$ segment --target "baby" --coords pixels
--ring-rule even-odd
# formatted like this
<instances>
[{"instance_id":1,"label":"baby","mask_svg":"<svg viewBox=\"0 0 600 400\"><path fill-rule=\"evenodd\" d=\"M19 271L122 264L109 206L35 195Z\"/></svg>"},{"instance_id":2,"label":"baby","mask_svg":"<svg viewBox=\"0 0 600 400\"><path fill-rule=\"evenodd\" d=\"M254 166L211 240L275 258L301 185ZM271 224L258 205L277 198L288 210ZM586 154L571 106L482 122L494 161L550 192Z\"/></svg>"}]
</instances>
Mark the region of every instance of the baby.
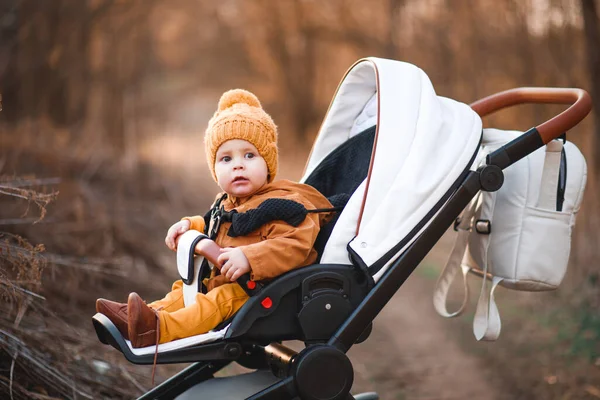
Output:
<instances>
[{"instance_id":1,"label":"baby","mask_svg":"<svg viewBox=\"0 0 600 400\"><path fill-rule=\"evenodd\" d=\"M245 273L250 273L253 281L271 279L289 270L314 263L317 256L313 246L320 228L327 221L327 215L309 213L302 221L293 225L281 220L273 220L242 236L230 234L231 222L222 222L213 236L214 240L222 249L211 277L205 281L207 293L197 293L195 303L186 307L183 298L183 283L180 279L172 285L172 290L162 299L147 305L136 293L130 293L127 305L98 298L95 310L106 315L135 348L144 347L208 332L237 312L248 299L248 295L235 281ZM264 111L255 95L241 88L224 93L219 102L218 109L209 122L205 135L205 150L212 175L223 192L216 197L226 212L234 210L240 213L255 209L268 199L287 199L301 204L308 210L332 207L328 200L311 186L284 180L274 182L278 164L277 129L270 116ZM169 249L176 250L178 237L189 229L205 232L207 222L202 215L184 218L169 228L165 241Z\"/></svg>"}]
</instances>

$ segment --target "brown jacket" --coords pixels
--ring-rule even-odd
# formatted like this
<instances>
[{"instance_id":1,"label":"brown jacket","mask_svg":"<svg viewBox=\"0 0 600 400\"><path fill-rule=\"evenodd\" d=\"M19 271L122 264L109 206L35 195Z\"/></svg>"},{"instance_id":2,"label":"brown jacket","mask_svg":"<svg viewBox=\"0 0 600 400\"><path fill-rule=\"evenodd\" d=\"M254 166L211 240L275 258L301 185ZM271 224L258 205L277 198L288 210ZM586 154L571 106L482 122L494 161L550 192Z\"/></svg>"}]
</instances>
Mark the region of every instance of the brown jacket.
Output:
<instances>
[{"instance_id":1,"label":"brown jacket","mask_svg":"<svg viewBox=\"0 0 600 400\"><path fill-rule=\"evenodd\" d=\"M317 254L313 246L320 228L329 218L329 214L323 214L309 213L304 221L299 225L295 227L283 221L272 221L245 236L231 237L227 235L231 222L223 222L219 229L215 242L222 247L236 247L241 249L249 261L251 269L251 276L253 280L261 280L273 278L295 268L312 264L316 260ZM286 180L280 180L266 185L253 195L243 199L229 197L222 202L225 211L237 210L239 212L245 212L258 207L261 203L270 198L289 199L303 204L307 210L319 208L332 208L330 202L319 192L311 186ZM190 228L203 232L205 224L202 215L193 217L184 217L191 222ZM224 276L220 275L209 279L207 286L208 290L229 282ZM219 194L217 199L223 195Z\"/></svg>"}]
</instances>

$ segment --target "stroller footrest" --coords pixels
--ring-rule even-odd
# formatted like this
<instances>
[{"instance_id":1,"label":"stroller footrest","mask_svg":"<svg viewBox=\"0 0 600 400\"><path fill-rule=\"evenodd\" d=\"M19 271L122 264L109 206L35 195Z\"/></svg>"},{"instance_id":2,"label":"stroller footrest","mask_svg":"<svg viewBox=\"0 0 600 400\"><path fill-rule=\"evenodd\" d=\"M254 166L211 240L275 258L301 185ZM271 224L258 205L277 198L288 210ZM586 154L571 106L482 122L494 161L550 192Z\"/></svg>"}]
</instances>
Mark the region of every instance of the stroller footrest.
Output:
<instances>
[{"instance_id":1,"label":"stroller footrest","mask_svg":"<svg viewBox=\"0 0 600 400\"><path fill-rule=\"evenodd\" d=\"M219 360L236 360L242 353L242 346L237 342L219 340L215 342L193 345L186 347L164 350L157 353L157 364L178 363ZM98 313L93 318L93 323L98 337L101 342L109 345L122 352L128 361L137 364L153 364L154 360L155 346L139 349L132 349L113 323L104 314Z\"/></svg>"}]
</instances>

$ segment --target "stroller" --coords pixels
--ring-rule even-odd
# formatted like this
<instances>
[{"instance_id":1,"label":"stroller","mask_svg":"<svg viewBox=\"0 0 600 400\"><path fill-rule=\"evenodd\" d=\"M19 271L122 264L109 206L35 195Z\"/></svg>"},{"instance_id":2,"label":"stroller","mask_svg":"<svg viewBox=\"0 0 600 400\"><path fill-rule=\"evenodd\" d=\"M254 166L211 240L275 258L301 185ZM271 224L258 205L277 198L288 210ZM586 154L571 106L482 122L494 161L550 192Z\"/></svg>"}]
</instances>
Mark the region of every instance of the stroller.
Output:
<instances>
[{"instance_id":1,"label":"stroller","mask_svg":"<svg viewBox=\"0 0 600 400\"><path fill-rule=\"evenodd\" d=\"M365 341L371 332L373 320L439 239L479 191L496 191L502 186L504 169L578 124L591 110L591 99L585 91L578 89L525 88L511 90L488 97L469 106L437 95L425 73L414 65L386 59L368 58L357 61L347 72L336 92L309 158L302 182L313 186L327 197L345 194L350 197L343 210L321 230L315 246L319 254L318 264L293 270L264 285L250 280L247 276L237 281L251 297L231 320L207 334L160 345L155 356L155 347L132 349L109 319L98 313L92 319L99 340L122 352L129 361L136 364L195 363L143 395L139 399L364 399L379 399L376 393L350 395L353 379L353 365L345 354L353 345ZM481 117L508 106L531 102L571 104L567 110L488 155L484 166L473 169L483 135ZM178 269L190 291L195 289L195 261L183 260ZM214 378L216 372L234 361L256 371L228 377ZM283 345L284 340L301 340L306 347L298 353Z\"/></svg>"}]
</instances>

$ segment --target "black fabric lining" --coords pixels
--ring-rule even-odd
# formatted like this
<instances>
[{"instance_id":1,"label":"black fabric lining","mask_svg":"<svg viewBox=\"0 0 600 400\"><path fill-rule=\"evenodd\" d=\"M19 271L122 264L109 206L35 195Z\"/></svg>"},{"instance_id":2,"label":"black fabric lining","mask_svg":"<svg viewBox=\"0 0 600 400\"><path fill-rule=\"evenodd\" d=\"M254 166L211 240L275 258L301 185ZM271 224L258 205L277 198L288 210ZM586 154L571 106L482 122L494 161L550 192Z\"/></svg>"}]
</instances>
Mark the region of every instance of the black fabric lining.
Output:
<instances>
[{"instance_id":1,"label":"black fabric lining","mask_svg":"<svg viewBox=\"0 0 600 400\"><path fill-rule=\"evenodd\" d=\"M348 140L330 153L325 158L308 177L305 183L314 187L326 197L340 196L348 198L352 195L368 174L375 135L376 125L367 129ZM318 255L316 262L319 262L325 246L338 219L340 213L336 213L332 220L321 228L314 245Z\"/></svg>"},{"instance_id":2,"label":"black fabric lining","mask_svg":"<svg viewBox=\"0 0 600 400\"><path fill-rule=\"evenodd\" d=\"M324 160L319 164L307 179L305 183L312 186L321 192L326 198L337 194L344 193L351 195L358 187L366 177L368 173L375 135L376 125L367 129L345 142L326 156Z\"/></svg>"},{"instance_id":3,"label":"black fabric lining","mask_svg":"<svg viewBox=\"0 0 600 400\"><path fill-rule=\"evenodd\" d=\"M443 196L425 216L405 237L378 260L370 266L367 266L357 253L349 246L348 247L351 255L351 259L363 269L367 269L372 277L403 248L417 233L421 231L427 222L436 214L463 182L469 172L472 165L478 153L481 144L482 136L480 136L479 144L466 167L457 179Z\"/></svg>"}]
</instances>

